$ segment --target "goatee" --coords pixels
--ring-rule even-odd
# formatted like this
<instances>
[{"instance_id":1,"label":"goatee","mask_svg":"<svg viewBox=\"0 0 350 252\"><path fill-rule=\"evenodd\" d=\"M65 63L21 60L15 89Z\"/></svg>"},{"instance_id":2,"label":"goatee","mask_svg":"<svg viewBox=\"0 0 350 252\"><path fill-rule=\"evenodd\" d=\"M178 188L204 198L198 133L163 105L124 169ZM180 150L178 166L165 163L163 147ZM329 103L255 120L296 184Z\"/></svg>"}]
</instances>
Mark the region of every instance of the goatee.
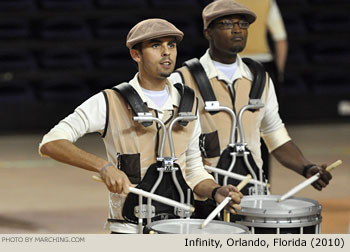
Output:
<instances>
[{"instance_id":1,"label":"goatee","mask_svg":"<svg viewBox=\"0 0 350 252\"><path fill-rule=\"evenodd\" d=\"M162 72L161 74L160 72L160 77L165 78L169 77L171 74L172 73L166 73Z\"/></svg>"},{"instance_id":2,"label":"goatee","mask_svg":"<svg viewBox=\"0 0 350 252\"><path fill-rule=\"evenodd\" d=\"M237 47L233 47L231 50L231 52L236 53L242 52L244 48L245 47L240 46L236 46Z\"/></svg>"}]
</instances>

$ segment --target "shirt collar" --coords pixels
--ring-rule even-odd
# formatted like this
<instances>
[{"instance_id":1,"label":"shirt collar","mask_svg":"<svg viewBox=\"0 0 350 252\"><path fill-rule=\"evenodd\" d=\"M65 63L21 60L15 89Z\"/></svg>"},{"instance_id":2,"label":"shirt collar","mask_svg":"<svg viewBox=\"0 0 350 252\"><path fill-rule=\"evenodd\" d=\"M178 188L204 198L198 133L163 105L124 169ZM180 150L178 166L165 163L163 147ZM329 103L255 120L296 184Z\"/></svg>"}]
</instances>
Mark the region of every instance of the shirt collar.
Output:
<instances>
[{"instance_id":1,"label":"shirt collar","mask_svg":"<svg viewBox=\"0 0 350 252\"><path fill-rule=\"evenodd\" d=\"M216 69L209 53L209 49L207 49L206 53L200 58L200 62L203 66L205 71L206 72L209 79L216 78L220 80L224 81L227 83L233 83L234 80L245 78L251 81L253 80L253 77L247 65L243 63L242 59L238 54L237 57L237 63L238 67L231 80L228 79L225 74L224 74Z\"/></svg>"},{"instance_id":2,"label":"shirt collar","mask_svg":"<svg viewBox=\"0 0 350 252\"><path fill-rule=\"evenodd\" d=\"M169 97L165 104L163 106L162 110L173 110L174 108L173 109L174 106L178 107L180 103L181 98L179 93L174 86L170 83L168 79L167 80L166 84L168 87L169 93ZM134 88L141 98L143 102L147 104L148 108L155 110L160 110L158 106L144 94L141 88L140 84L138 80L138 73L136 73L134 77L134 78L129 81L129 84Z\"/></svg>"}]
</instances>

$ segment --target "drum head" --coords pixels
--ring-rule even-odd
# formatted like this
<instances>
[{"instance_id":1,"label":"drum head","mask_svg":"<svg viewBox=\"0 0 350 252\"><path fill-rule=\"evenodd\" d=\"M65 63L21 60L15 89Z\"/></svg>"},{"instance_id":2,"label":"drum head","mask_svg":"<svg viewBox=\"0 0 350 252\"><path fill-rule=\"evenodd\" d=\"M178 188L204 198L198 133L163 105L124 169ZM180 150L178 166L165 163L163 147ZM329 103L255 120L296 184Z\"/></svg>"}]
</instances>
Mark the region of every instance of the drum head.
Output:
<instances>
[{"instance_id":1,"label":"drum head","mask_svg":"<svg viewBox=\"0 0 350 252\"><path fill-rule=\"evenodd\" d=\"M145 228L145 233L149 233L149 231L154 231L155 233L172 234L244 234L249 233L248 228L242 225L231 223L219 221L213 221L209 222L202 230L201 225L204 221L204 219L171 219L169 220L165 220L157 221L153 222Z\"/></svg>"},{"instance_id":2,"label":"drum head","mask_svg":"<svg viewBox=\"0 0 350 252\"><path fill-rule=\"evenodd\" d=\"M292 197L280 202L276 201L282 196L276 195L254 195L252 196L244 196L241 201L241 210L238 210L238 214L243 215L261 216L268 217L288 217L295 216L293 217L302 216L306 216L314 214L320 214L322 208L317 201L305 198Z\"/></svg>"}]
</instances>

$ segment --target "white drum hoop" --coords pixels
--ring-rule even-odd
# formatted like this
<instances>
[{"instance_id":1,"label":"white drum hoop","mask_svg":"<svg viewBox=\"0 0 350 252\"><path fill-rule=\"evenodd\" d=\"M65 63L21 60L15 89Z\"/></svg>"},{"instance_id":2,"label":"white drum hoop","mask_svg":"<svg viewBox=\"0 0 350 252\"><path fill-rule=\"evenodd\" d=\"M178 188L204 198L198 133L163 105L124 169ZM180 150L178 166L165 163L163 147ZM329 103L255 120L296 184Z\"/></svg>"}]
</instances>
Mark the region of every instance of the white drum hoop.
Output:
<instances>
[{"instance_id":1,"label":"white drum hoop","mask_svg":"<svg viewBox=\"0 0 350 252\"><path fill-rule=\"evenodd\" d=\"M250 227L252 233L256 233L254 227L261 228L277 228L276 233L280 233L281 229L286 228L300 228L300 233L303 233L303 228L313 226L315 226L315 233L320 233L320 226L322 219L321 214L322 206L315 200L303 198L292 197L281 202L276 201L281 197L277 195L255 195L251 196L243 196L241 203L241 210L236 211L242 218L242 220L236 222L236 223Z\"/></svg>"},{"instance_id":2,"label":"white drum hoop","mask_svg":"<svg viewBox=\"0 0 350 252\"><path fill-rule=\"evenodd\" d=\"M143 233L150 233L151 230L156 234L249 234L249 229L245 226L237 224L214 220L210 222L202 229L201 225L204 221L204 219L170 219L166 220L162 220L153 222L146 226Z\"/></svg>"}]
</instances>

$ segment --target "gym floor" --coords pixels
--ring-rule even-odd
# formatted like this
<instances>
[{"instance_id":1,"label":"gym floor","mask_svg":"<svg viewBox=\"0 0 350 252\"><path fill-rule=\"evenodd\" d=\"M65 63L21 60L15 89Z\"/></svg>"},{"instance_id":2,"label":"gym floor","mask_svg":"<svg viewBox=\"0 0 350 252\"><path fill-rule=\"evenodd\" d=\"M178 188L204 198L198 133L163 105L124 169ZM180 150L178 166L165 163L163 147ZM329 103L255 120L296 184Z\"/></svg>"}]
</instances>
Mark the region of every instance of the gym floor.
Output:
<instances>
[{"instance_id":1,"label":"gym floor","mask_svg":"<svg viewBox=\"0 0 350 252\"><path fill-rule=\"evenodd\" d=\"M107 190L103 184L95 182L91 179L92 173L83 170L59 163L48 158L41 158L38 153L38 146L44 133L32 135L0 135L0 230L1 234L19 233L42 234L80 233L89 234L109 233L103 227L108 211L108 195ZM320 192L309 186L295 195L316 200L323 206L322 213L322 233L350 233L350 171L348 167L350 160L350 123L340 124L308 125L288 125L288 130L293 140L300 148L308 159L317 163L331 163L339 159L343 161L342 165L332 171L333 179L328 187ZM272 159L271 178L271 194L283 194L296 185L303 181L302 177L283 167ZM105 158L105 151L103 143L98 135L92 134L80 139L76 145Z\"/></svg>"}]
</instances>

